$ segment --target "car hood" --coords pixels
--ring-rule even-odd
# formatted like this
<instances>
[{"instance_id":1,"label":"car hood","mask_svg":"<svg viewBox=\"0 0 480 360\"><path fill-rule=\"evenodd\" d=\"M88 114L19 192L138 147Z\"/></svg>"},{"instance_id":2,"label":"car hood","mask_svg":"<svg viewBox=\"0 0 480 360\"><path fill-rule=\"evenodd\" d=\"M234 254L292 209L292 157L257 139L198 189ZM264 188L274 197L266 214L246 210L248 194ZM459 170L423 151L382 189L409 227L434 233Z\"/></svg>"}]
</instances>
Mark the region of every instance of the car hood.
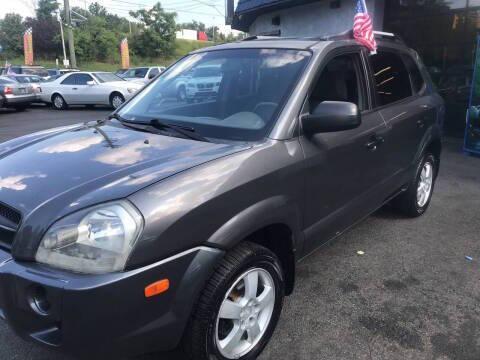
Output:
<instances>
[{"instance_id":1,"label":"car hood","mask_svg":"<svg viewBox=\"0 0 480 360\"><path fill-rule=\"evenodd\" d=\"M124 127L114 120L103 124L85 125L43 133L38 136L32 135L0 145L0 201L20 211L24 219L34 213L48 213L50 217L57 218L81 208L106 201L123 198L147 186L180 172L201 164L245 149L249 145L239 145L217 144L142 132ZM41 221L48 222L53 220L45 218Z\"/></svg>"}]
</instances>

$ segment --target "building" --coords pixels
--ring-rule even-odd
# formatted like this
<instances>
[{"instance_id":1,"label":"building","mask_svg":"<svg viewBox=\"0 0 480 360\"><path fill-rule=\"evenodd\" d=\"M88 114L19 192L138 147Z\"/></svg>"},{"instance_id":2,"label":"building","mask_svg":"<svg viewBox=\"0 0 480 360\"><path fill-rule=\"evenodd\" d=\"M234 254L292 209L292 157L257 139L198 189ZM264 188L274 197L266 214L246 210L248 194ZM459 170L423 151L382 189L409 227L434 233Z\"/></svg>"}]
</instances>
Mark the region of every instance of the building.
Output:
<instances>
[{"instance_id":1,"label":"building","mask_svg":"<svg viewBox=\"0 0 480 360\"><path fill-rule=\"evenodd\" d=\"M423 59L447 104L447 117L445 125L446 134L462 135L465 128L466 111L470 97L477 42L477 35L480 29L480 0L366 0L367 7L374 19L374 29L393 32L403 38L407 44L418 51ZM227 4L227 9L232 9L233 13L226 16L232 22L232 28L247 32L252 35L303 36L318 36L344 32L351 29L357 0L239 0L236 7Z\"/></svg>"}]
</instances>

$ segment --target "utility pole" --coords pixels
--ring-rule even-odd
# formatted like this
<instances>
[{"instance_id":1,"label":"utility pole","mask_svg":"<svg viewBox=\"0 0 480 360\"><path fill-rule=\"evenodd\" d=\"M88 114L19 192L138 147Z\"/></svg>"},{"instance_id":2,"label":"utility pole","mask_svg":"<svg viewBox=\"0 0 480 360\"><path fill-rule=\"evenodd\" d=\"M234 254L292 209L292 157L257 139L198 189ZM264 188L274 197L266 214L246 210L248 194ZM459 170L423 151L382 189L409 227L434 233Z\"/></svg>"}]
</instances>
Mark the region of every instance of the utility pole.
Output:
<instances>
[{"instance_id":1,"label":"utility pole","mask_svg":"<svg viewBox=\"0 0 480 360\"><path fill-rule=\"evenodd\" d=\"M74 44L73 29L71 19L71 14L69 0L64 0L64 6L66 18L67 26L68 43L69 47L70 59L70 64L72 68L76 68L77 67L76 62L76 60Z\"/></svg>"},{"instance_id":2,"label":"utility pole","mask_svg":"<svg viewBox=\"0 0 480 360\"><path fill-rule=\"evenodd\" d=\"M61 33L61 37L63 50L63 63L65 67L65 62L67 58L66 53L65 43L63 27L63 23L59 11L57 14L57 18L59 22L60 26Z\"/></svg>"}]
</instances>

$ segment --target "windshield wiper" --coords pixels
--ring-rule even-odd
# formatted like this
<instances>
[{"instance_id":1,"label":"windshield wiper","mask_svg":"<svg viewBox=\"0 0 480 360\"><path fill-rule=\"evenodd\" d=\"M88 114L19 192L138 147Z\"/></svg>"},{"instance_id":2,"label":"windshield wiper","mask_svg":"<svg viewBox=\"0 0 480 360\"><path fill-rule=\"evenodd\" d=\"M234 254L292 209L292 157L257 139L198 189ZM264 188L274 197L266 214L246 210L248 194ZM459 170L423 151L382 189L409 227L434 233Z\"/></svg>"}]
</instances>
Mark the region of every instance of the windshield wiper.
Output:
<instances>
[{"instance_id":1,"label":"windshield wiper","mask_svg":"<svg viewBox=\"0 0 480 360\"><path fill-rule=\"evenodd\" d=\"M130 121L126 119L115 113L109 116L109 119L115 119L121 122L125 126L136 129L136 130L147 131L147 127L149 126L154 128L160 130L168 131L169 130L181 135L182 137L187 138L194 140L206 142L211 142L208 139L196 133L194 127L189 127L167 123L162 121L158 119L152 119L147 122L143 122Z\"/></svg>"},{"instance_id":2,"label":"windshield wiper","mask_svg":"<svg viewBox=\"0 0 480 360\"><path fill-rule=\"evenodd\" d=\"M182 135L187 138L200 141L207 142L211 141L195 132L195 129L192 127L183 126L164 122L158 119L152 119L147 123L151 126L156 128L160 130L172 130L177 133Z\"/></svg>"}]
</instances>

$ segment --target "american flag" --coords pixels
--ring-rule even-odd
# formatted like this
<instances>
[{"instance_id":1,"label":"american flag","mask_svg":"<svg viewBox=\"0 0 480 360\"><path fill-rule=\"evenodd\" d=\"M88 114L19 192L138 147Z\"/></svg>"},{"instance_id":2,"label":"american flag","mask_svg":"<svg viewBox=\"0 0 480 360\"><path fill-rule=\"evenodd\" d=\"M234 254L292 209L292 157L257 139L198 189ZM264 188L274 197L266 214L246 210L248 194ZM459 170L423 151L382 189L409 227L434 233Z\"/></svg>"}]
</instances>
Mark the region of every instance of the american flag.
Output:
<instances>
[{"instance_id":1,"label":"american flag","mask_svg":"<svg viewBox=\"0 0 480 360\"><path fill-rule=\"evenodd\" d=\"M368 48L372 53L376 53L377 45L374 35L372 19L368 13L364 0L358 0L356 14L354 18L354 22L353 29L354 38L360 43Z\"/></svg>"}]
</instances>

